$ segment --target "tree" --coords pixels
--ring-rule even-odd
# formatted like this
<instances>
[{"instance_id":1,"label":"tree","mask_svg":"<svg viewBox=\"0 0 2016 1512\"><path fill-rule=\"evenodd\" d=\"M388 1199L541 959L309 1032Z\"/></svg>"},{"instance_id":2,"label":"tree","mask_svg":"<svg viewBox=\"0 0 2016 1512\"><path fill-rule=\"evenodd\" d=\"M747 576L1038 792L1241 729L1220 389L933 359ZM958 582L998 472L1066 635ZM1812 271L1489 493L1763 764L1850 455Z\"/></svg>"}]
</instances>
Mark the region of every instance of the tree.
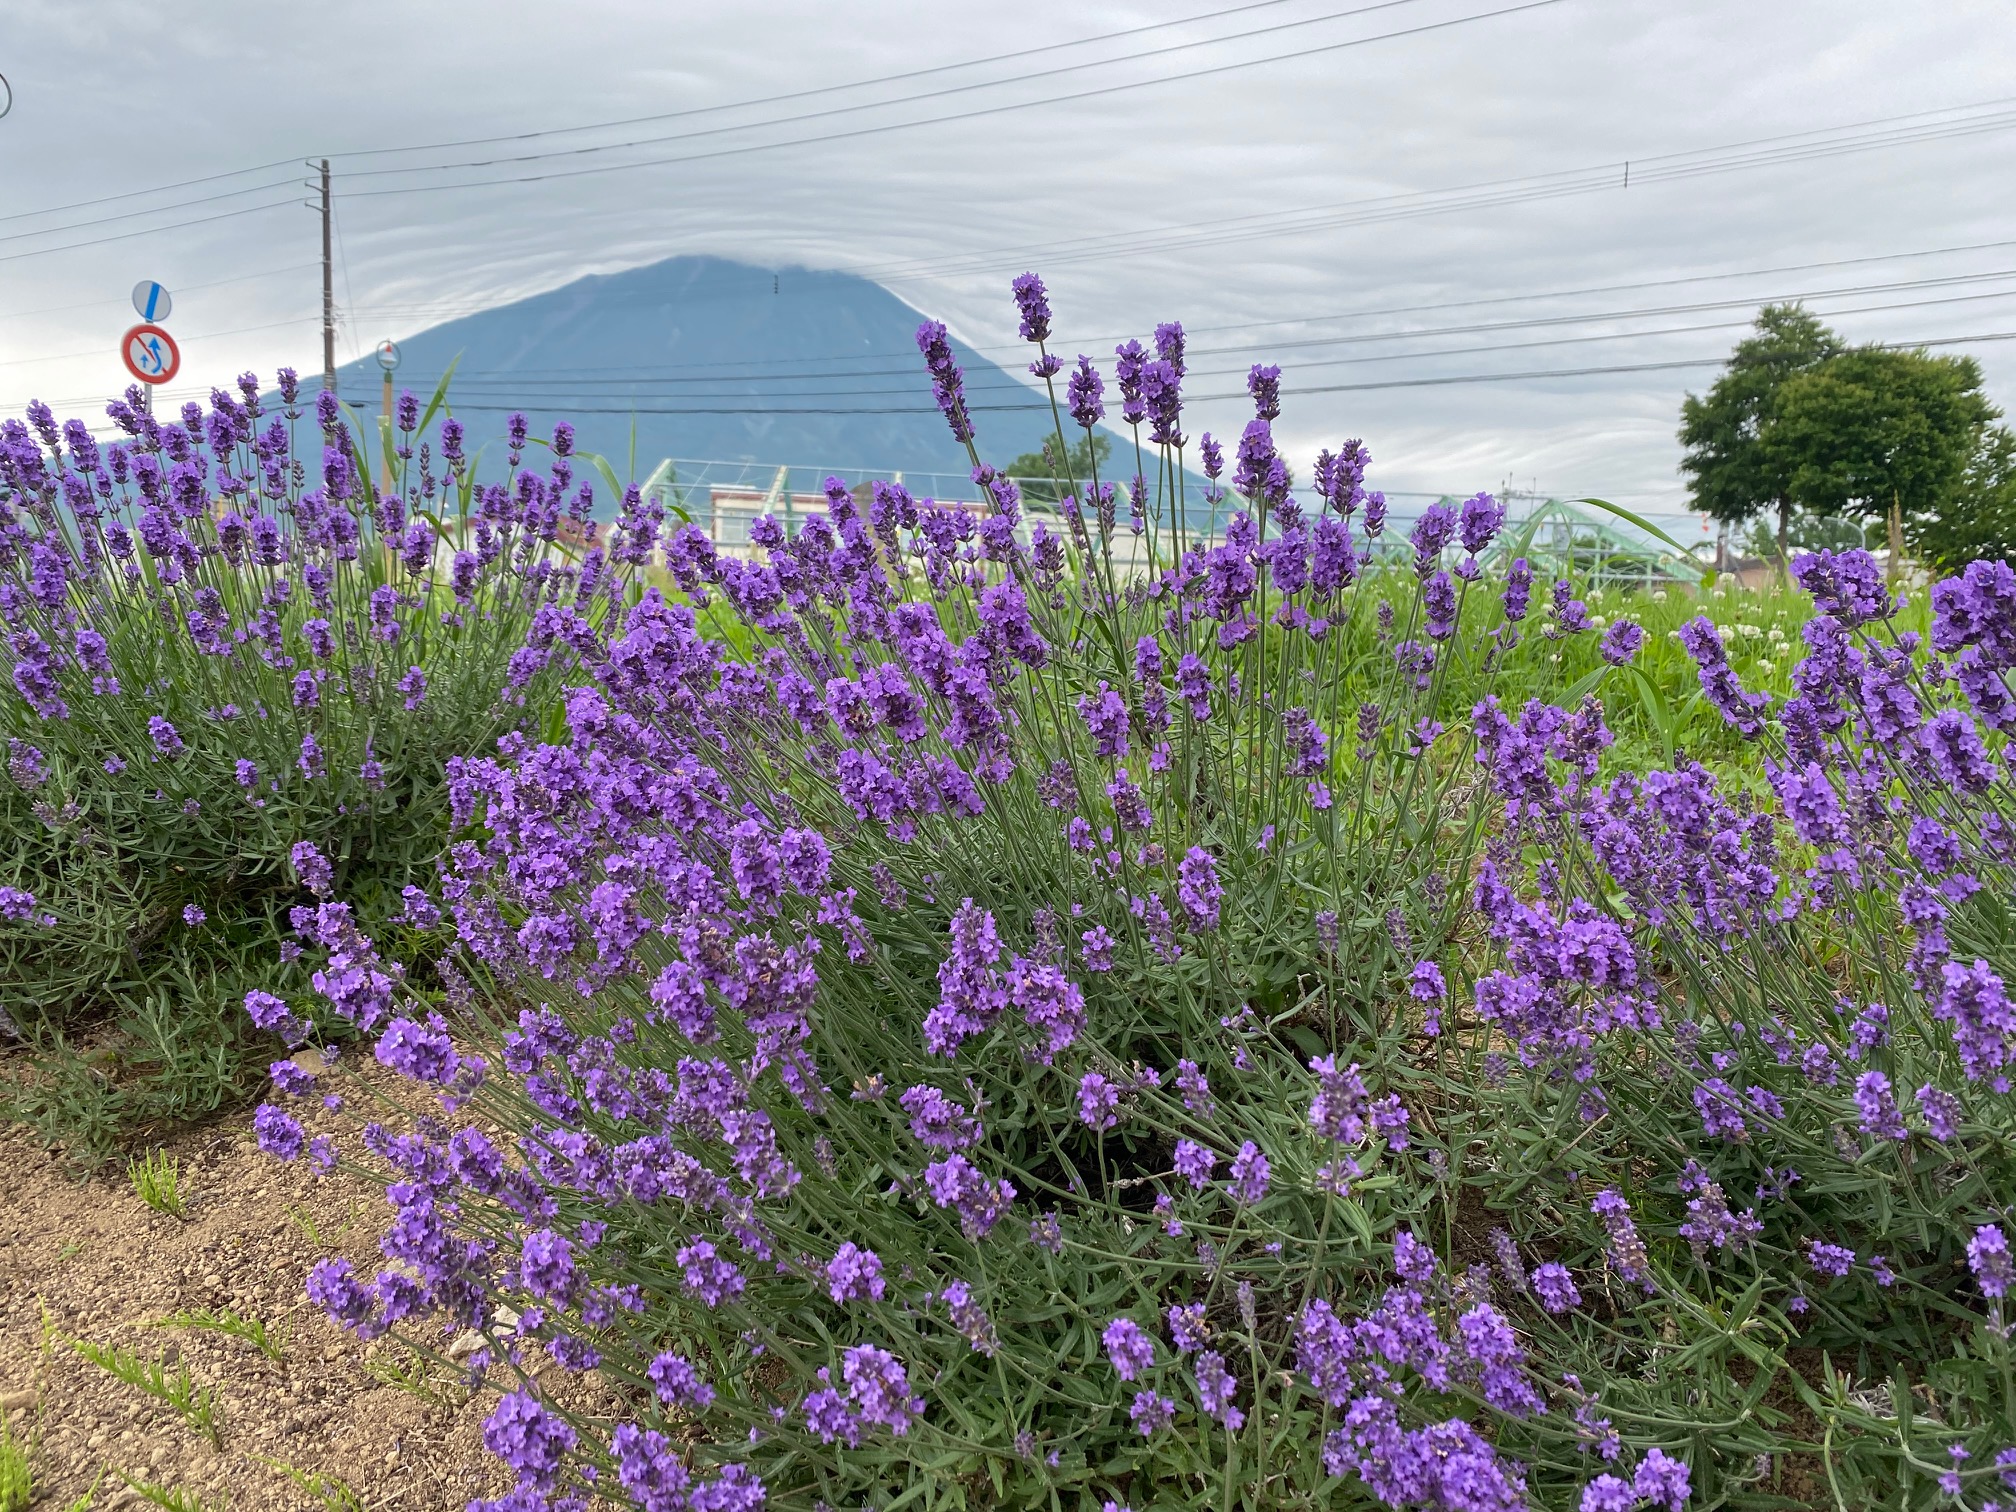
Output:
<instances>
[{"instance_id":1,"label":"tree","mask_svg":"<svg viewBox=\"0 0 2016 1512\"><path fill-rule=\"evenodd\" d=\"M1001 470L1019 481L1025 498L1038 502L1056 503L1066 490L1061 484L1067 473L1053 462L1054 441L1047 441L1043 450L1018 455ZM1068 477L1078 480L1081 490L1092 475L1095 463L1102 469L1112 451L1112 438L1089 430L1068 447Z\"/></svg>"},{"instance_id":2,"label":"tree","mask_svg":"<svg viewBox=\"0 0 2016 1512\"><path fill-rule=\"evenodd\" d=\"M1695 508L1726 526L1738 526L1771 507L1778 512L1778 554L1785 556L1792 498L1782 461L1766 444L1782 387L1795 377L1841 353L1842 341L1812 314L1796 305L1766 305L1758 315L1754 334L1738 344L1721 376L1703 398L1689 394L1683 402L1679 439L1686 450L1680 467L1689 477Z\"/></svg>"},{"instance_id":3,"label":"tree","mask_svg":"<svg viewBox=\"0 0 2016 1512\"><path fill-rule=\"evenodd\" d=\"M1791 378L1780 389L1766 443L1795 503L1814 514L1890 518L1893 546L1902 549L1902 519L1936 516L1948 508L1986 427L1998 414L1980 391L1981 373L1973 359L1867 347L1852 350Z\"/></svg>"},{"instance_id":4,"label":"tree","mask_svg":"<svg viewBox=\"0 0 2016 1512\"><path fill-rule=\"evenodd\" d=\"M2001 559L2016 564L2016 433L2001 424L1985 425L1967 467L1944 508L1906 520L1906 534L1915 555L1940 572L1957 572L1976 559Z\"/></svg>"},{"instance_id":5,"label":"tree","mask_svg":"<svg viewBox=\"0 0 2016 1512\"><path fill-rule=\"evenodd\" d=\"M1795 507L1789 515L1785 538L1786 548L1793 553L1823 550L1837 551L1871 545L1861 523L1829 515L1818 515ZM1742 549L1751 556L1767 559L1779 551L1779 544L1772 525L1761 516L1751 521L1747 538L1741 540Z\"/></svg>"}]
</instances>

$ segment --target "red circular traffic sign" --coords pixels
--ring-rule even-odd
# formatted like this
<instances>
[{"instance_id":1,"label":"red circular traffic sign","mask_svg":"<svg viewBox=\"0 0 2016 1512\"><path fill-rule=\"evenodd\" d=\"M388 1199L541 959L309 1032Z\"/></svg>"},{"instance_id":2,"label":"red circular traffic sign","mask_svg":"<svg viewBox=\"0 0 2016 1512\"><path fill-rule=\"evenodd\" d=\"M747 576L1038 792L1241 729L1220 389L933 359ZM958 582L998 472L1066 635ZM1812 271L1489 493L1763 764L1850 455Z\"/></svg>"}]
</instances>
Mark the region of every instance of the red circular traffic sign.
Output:
<instances>
[{"instance_id":1,"label":"red circular traffic sign","mask_svg":"<svg viewBox=\"0 0 2016 1512\"><path fill-rule=\"evenodd\" d=\"M174 340L165 329L155 324L143 323L128 330L122 340L121 354L128 371L142 383L161 384L172 380L179 369L180 355Z\"/></svg>"}]
</instances>

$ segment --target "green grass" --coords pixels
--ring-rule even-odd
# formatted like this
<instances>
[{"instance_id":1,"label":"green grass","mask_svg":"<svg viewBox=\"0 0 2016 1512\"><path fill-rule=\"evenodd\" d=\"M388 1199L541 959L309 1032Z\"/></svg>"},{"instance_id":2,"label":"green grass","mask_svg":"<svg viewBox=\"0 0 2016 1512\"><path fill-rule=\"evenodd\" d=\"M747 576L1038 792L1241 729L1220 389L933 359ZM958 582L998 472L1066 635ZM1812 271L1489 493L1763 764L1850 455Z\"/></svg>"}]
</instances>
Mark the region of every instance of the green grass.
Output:
<instances>
[{"instance_id":1,"label":"green grass","mask_svg":"<svg viewBox=\"0 0 2016 1512\"><path fill-rule=\"evenodd\" d=\"M71 1340L72 1349L117 1378L174 1408L191 1428L207 1437L214 1447L221 1447L221 1426L218 1419L216 1389L196 1384L186 1365L178 1362L171 1375L167 1361L143 1359L132 1351L83 1340Z\"/></svg>"},{"instance_id":2,"label":"green grass","mask_svg":"<svg viewBox=\"0 0 2016 1512\"><path fill-rule=\"evenodd\" d=\"M33 1498L32 1478L25 1449L15 1442L5 1413L0 1411L0 1512L26 1512Z\"/></svg>"},{"instance_id":3,"label":"green grass","mask_svg":"<svg viewBox=\"0 0 2016 1512\"><path fill-rule=\"evenodd\" d=\"M228 1505L228 1495L213 1503L205 1501L195 1493L184 1488L167 1486L137 1479L121 1471L120 1478L139 1497L170 1512L222 1512Z\"/></svg>"},{"instance_id":4,"label":"green grass","mask_svg":"<svg viewBox=\"0 0 2016 1512\"><path fill-rule=\"evenodd\" d=\"M305 1470L288 1462L254 1454L252 1458L287 1477L308 1494L318 1499L327 1512L365 1512L364 1504L354 1489L339 1477L324 1473Z\"/></svg>"},{"instance_id":5,"label":"green grass","mask_svg":"<svg viewBox=\"0 0 2016 1512\"><path fill-rule=\"evenodd\" d=\"M186 1221L188 1216L187 1197L182 1188L179 1160L158 1149L129 1163L128 1176L133 1190L147 1206L159 1213Z\"/></svg>"},{"instance_id":6,"label":"green grass","mask_svg":"<svg viewBox=\"0 0 2016 1512\"><path fill-rule=\"evenodd\" d=\"M443 1405L445 1400L436 1388L430 1363L416 1351L409 1349L398 1354L388 1353L368 1358L365 1363L365 1372L381 1383L395 1387L429 1405Z\"/></svg>"},{"instance_id":7,"label":"green grass","mask_svg":"<svg viewBox=\"0 0 2016 1512\"><path fill-rule=\"evenodd\" d=\"M288 1340L284 1325L270 1329L262 1320L245 1318L231 1311L214 1312L207 1309L194 1309L173 1313L157 1321L155 1327L194 1329L216 1332L244 1341L275 1362L285 1362Z\"/></svg>"}]
</instances>

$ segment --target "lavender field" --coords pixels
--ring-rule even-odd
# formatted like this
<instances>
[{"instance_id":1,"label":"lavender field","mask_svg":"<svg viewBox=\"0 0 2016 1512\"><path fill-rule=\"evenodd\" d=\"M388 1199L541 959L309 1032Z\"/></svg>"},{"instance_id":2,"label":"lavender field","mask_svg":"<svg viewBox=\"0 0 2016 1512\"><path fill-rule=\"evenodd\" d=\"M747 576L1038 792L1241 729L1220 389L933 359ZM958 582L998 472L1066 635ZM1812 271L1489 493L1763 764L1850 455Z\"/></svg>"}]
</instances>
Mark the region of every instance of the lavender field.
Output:
<instances>
[{"instance_id":1,"label":"lavender field","mask_svg":"<svg viewBox=\"0 0 2016 1512\"><path fill-rule=\"evenodd\" d=\"M516 1486L471 1508L816 1509L1737 1508L2016 1508L2016 1361L2012 1361L2016 899L2016 571L1987 560L1934 584L1894 581L1863 551L1798 556L1780 589L1623 593L1558 576L1488 493L1392 527L1364 446L1342 438L1302 480L1275 449L1279 371L1252 370L1253 419L1236 439L1184 434L1181 326L1101 360L1062 357L1042 283L1013 286L1032 371L1052 392L1060 513L1036 519L986 457L943 326L919 329L921 365L987 509L833 484L825 517L759 524L745 560L571 444L512 423L480 461L446 386L377 429L282 372L160 416L113 403L114 440L39 407L0 426L0 609L8 645L0 893L4 1110L81 1163L120 1166L190 1119L247 1120L272 1158L381 1185L377 1266L330 1257L309 1274L311 1300L360 1339L398 1338L485 1404L484 1441ZM1072 444L1112 420L1136 443L1111 477L1071 474ZM606 1386L606 1411L537 1388L548 1364ZM27 1505L27 1458L0 1447L0 1510ZM365 1057L400 1075L390 1100L349 1069Z\"/></svg>"}]
</instances>

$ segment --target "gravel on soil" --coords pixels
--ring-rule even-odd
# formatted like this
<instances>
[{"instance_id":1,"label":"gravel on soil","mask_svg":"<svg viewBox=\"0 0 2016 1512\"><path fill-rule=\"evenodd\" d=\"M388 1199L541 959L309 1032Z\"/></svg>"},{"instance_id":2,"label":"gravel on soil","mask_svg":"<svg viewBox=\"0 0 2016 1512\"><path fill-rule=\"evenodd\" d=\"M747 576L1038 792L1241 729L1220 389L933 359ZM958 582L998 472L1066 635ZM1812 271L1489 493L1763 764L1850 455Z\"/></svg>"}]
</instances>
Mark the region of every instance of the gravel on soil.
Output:
<instances>
[{"instance_id":1,"label":"gravel on soil","mask_svg":"<svg viewBox=\"0 0 2016 1512\"><path fill-rule=\"evenodd\" d=\"M0 1404L15 1442L27 1446L38 1508L68 1509L98 1484L93 1510L148 1506L120 1475L180 1490L207 1508L313 1510L327 1505L267 1462L342 1481L368 1512L436 1512L508 1490L509 1474L482 1446L482 1423L496 1401L492 1391L470 1392L455 1373L425 1363L392 1339L363 1344L333 1325L304 1297L304 1277L318 1258L344 1253L367 1275L382 1263L375 1241L389 1212L381 1188L348 1173L319 1178L303 1160L284 1165L257 1149L243 1113L168 1142L188 1198L186 1221L151 1211L117 1168L87 1180L21 1130L0 1128ZM217 1389L221 1449L186 1424L176 1410L79 1355L69 1342L79 1339L185 1365L198 1385ZM286 1332L285 1359L273 1362L248 1343L205 1329L156 1326L169 1313L230 1311ZM602 1406L600 1383L544 1365L539 1389L572 1405ZM349 1132L309 1098L293 1110L311 1132ZM382 1378L402 1371L427 1383L431 1401ZM367 1063L366 1079L396 1081Z\"/></svg>"}]
</instances>

